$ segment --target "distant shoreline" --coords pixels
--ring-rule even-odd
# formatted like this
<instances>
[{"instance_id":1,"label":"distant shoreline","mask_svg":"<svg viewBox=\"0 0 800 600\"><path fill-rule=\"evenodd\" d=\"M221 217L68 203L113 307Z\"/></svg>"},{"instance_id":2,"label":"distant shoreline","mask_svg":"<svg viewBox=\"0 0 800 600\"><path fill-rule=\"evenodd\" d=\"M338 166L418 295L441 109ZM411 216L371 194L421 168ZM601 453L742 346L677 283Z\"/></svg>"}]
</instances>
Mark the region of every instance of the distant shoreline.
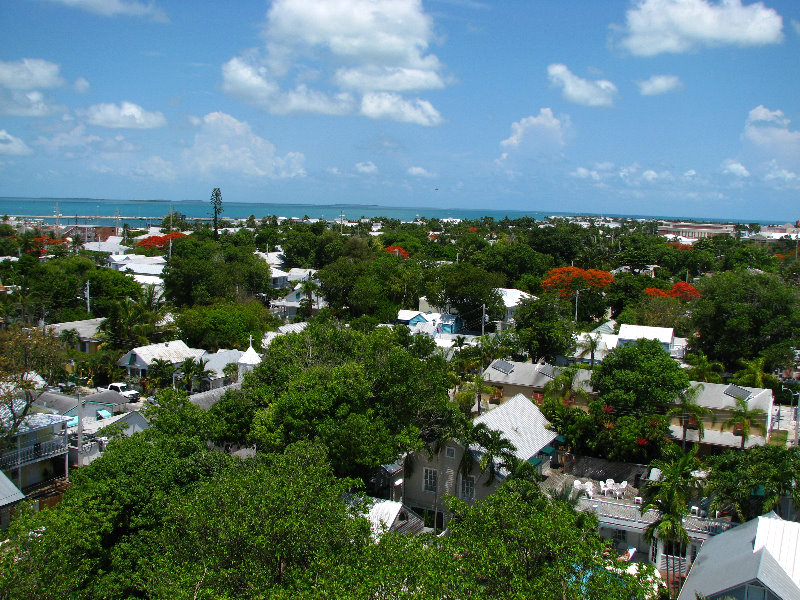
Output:
<instances>
[{"instance_id":1,"label":"distant shoreline","mask_svg":"<svg viewBox=\"0 0 800 600\"><path fill-rule=\"evenodd\" d=\"M222 218L235 219L247 219L252 213L259 219L266 216L302 217L306 215L331 221L338 218L343 213L348 220L356 220L362 216L371 218L382 217L410 221L417 217L429 219L438 218L457 218L468 220L489 217L500 220L506 217L513 219L529 216L541 221L551 216L574 218L597 218L724 223L757 223L761 225L782 224L794 220L754 219L728 219L713 217L603 213L579 213L538 210L521 210L473 209L418 207L396 207L373 204L319 204L297 203L225 202ZM185 200L82 198L24 197L0 197L0 214L17 215L37 215L48 220L56 220L55 210L58 205L59 218L65 220L98 217L104 220L115 219L117 210L122 216L137 220L160 219L168 214L170 205L178 212L184 213L189 220L210 217L210 206L207 200ZM155 214L141 214L144 207L150 212L150 208L161 207ZM31 203L46 204L47 208L30 206Z\"/></svg>"}]
</instances>

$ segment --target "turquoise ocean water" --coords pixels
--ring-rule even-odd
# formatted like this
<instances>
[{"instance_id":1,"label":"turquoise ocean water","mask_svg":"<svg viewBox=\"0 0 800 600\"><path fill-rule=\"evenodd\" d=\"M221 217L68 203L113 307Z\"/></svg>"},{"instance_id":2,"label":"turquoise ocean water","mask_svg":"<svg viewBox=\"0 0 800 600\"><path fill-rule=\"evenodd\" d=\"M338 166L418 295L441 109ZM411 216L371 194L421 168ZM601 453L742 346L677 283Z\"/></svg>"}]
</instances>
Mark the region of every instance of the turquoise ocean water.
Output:
<instances>
[{"instance_id":1,"label":"turquoise ocean water","mask_svg":"<svg viewBox=\"0 0 800 600\"><path fill-rule=\"evenodd\" d=\"M131 225L142 225L149 218L152 223L169 214L170 208L185 215L190 219L211 217L212 213L209 201L189 200L173 202L162 200L124 200L77 198L34 198L0 197L0 215L20 215L44 217L47 223L55 223L57 211L62 224L77 222L81 224L112 224L118 216L132 218ZM242 203L224 202L222 218L241 219L254 215L258 219L267 216L324 218L331 221L343 215L346 219L355 220L364 217L385 217L409 221L417 217L474 219L489 217L499 220L508 217L512 219L527 216L542 219L552 215L567 216L574 213L561 213L531 210L466 209L425 207L395 207L374 205L342 204ZM607 216L624 216L636 218L641 215L602 215ZM659 218L652 216L643 218Z\"/></svg>"}]
</instances>

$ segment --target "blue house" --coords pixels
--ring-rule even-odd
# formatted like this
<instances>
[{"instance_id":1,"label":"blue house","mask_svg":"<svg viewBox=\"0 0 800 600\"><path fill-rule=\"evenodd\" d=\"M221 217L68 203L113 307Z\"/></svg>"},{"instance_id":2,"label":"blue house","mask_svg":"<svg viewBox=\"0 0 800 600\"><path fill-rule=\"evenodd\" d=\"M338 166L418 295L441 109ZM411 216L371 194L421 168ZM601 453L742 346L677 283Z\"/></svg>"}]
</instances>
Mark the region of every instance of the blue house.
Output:
<instances>
[{"instance_id":1,"label":"blue house","mask_svg":"<svg viewBox=\"0 0 800 600\"><path fill-rule=\"evenodd\" d=\"M422 312L411 310L398 310L397 324L407 325L408 327L412 327L418 323L425 323L429 321Z\"/></svg>"}]
</instances>

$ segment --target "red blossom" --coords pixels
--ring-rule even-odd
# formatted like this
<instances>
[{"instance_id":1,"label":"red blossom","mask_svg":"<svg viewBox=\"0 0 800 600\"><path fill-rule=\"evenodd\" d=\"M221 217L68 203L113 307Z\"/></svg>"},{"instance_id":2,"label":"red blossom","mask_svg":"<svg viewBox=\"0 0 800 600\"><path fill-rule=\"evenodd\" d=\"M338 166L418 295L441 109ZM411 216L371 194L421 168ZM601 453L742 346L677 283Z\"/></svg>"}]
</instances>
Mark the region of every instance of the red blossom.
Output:
<instances>
[{"instance_id":1,"label":"red blossom","mask_svg":"<svg viewBox=\"0 0 800 600\"><path fill-rule=\"evenodd\" d=\"M159 236L150 236L138 241L137 246L141 247L163 249L169 244L170 240L186 237L186 234L179 232L174 232Z\"/></svg>"},{"instance_id":2,"label":"red blossom","mask_svg":"<svg viewBox=\"0 0 800 600\"><path fill-rule=\"evenodd\" d=\"M614 410L613 406L605 405L603 407L602 405L602 410L606 413L610 413Z\"/></svg>"},{"instance_id":3,"label":"red blossom","mask_svg":"<svg viewBox=\"0 0 800 600\"><path fill-rule=\"evenodd\" d=\"M644 291L645 294L651 297L665 297L669 296L668 292L658 288L646 288Z\"/></svg>"},{"instance_id":4,"label":"red blossom","mask_svg":"<svg viewBox=\"0 0 800 600\"><path fill-rule=\"evenodd\" d=\"M641 437L637 439L636 442L638 445L643 446L647 445L648 441L646 438L641 438Z\"/></svg>"},{"instance_id":5,"label":"red blossom","mask_svg":"<svg viewBox=\"0 0 800 600\"><path fill-rule=\"evenodd\" d=\"M384 250L397 256L405 259L409 258L410 255L408 251L401 247L396 245L394 245L384 248Z\"/></svg>"},{"instance_id":6,"label":"red blossom","mask_svg":"<svg viewBox=\"0 0 800 600\"><path fill-rule=\"evenodd\" d=\"M582 269L577 267L570 266L553 269L548 272L546 279L541 284L543 288L550 291L556 290L562 298L573 295L576 290L590 289L601 290L614 282L613 276L610 272L594 269Z\"/></svg>"}]
</instances>

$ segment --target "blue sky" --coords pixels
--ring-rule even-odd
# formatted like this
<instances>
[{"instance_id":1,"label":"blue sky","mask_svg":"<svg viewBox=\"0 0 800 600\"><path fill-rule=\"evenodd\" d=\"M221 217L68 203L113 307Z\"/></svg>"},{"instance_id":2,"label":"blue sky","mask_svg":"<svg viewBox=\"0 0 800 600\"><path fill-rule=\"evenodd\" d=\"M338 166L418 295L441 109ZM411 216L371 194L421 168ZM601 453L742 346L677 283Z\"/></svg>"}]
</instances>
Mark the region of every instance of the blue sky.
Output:
<instances>
[{"instance_id":1,"label":"blue sky","mask_svg":"<svg viewBox=\"0 0 800 600\"><path fill-rule=\"evenodd\" d=\"M0 195L137 199L204 199L220 186L224 201L342 203L687 216L786 221L800 218L800 4L795 0L636 0L503 0L292 0L219 2L155 0L3 0L0 9Z\"/></svg>"}]
</instances>

